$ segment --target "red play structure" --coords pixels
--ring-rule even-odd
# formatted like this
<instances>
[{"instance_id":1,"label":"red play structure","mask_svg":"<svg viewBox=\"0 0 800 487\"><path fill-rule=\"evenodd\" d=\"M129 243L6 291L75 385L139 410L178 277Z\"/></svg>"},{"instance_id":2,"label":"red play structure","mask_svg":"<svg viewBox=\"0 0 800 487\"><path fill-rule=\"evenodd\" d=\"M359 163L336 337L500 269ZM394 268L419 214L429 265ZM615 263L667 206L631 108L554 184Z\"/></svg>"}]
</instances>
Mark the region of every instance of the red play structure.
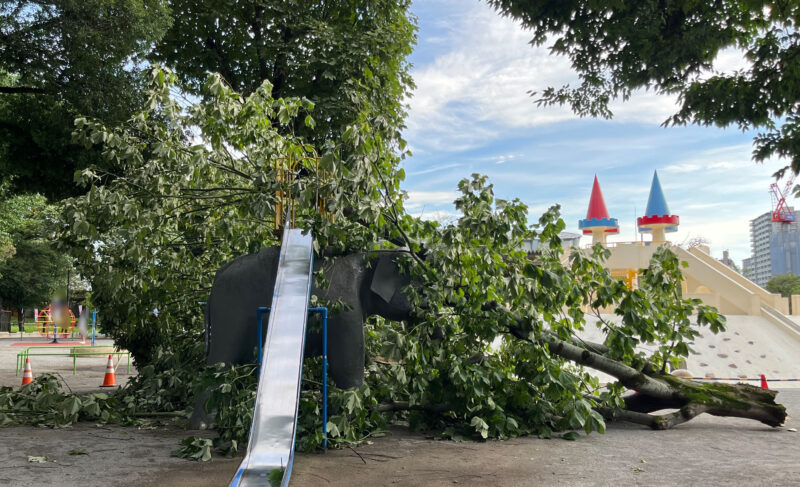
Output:
<instances>
[{"instance_id":1,"label":"red play structure","mask_svg":"<svg viewBox=\"0 0 800 487\"><path fill-rule=\"evenodd\" d=\"M36 317L36 324L38 332L44 337L48 337L53 335L57 327L57 336L60 338L65 338L71 335L75 327L76 320L72 311L65 307L61 307L61 311L62 315L57 323L54 321L56 313L52 306L40 310ZM65 317L63 313L68 313Z\"/></svg>"}]
</instances>

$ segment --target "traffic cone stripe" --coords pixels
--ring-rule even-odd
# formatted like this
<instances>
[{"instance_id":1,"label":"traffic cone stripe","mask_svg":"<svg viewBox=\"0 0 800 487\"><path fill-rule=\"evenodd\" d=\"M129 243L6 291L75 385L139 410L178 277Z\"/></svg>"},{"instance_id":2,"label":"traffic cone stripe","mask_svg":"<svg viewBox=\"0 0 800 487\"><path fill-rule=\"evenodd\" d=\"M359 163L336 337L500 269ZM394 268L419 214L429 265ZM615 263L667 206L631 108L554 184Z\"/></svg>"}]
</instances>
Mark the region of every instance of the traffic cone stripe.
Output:
<instances>
[{"instance_id":1,"label":"traffic cone stripe","mask_svg":"<svg viewBox=\"0 0 800 487\"><path fill-rule=\"evenodd\" d=\"M99 387L116 387L115 372L112 355L109 353L108 360L104 380L103 384Z\"/></svg>"},{"instance_id":2,"label":"traffic cone stripe","mask_svg":"<svg viewBox=\"0 0 800 487\"><path fill-rule=\"evenodd\" d=\"M29 358L26 358L21 385L23 386L33 382L33 376L30 362Z\"/></svg>"}]
</instances>

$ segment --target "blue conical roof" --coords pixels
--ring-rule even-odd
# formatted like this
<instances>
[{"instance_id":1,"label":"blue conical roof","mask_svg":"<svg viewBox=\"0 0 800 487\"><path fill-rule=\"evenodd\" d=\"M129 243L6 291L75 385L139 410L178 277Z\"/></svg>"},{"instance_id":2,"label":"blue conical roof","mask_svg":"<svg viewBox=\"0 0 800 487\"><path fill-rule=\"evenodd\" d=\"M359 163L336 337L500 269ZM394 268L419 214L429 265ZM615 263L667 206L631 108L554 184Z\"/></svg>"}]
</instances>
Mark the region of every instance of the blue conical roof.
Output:
<instances>
[{"instance_id":1,"label":"blue conical roof","mask_svg":"<svg viewBox=\"0 0 800 487\"><path fill-rule=\"evenodd\" d=\"M657 216L670 215L670 213L657 172L655 170L650 191L645 216Z\"/></svg>"}]
</instances>

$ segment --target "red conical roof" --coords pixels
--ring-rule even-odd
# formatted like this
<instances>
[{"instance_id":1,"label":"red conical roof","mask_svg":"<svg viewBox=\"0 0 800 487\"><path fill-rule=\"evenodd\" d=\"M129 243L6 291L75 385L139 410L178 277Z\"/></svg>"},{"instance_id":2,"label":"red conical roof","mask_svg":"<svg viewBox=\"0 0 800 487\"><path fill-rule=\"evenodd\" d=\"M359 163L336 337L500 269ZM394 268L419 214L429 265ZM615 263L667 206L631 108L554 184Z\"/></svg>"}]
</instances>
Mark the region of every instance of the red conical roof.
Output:
<instances>
[{"instance_id":1,"label":"red conical roof","mask_svg":"<svg viewBox=\"0 0 800 487\"><path fill-rule=\"evenodd\" d=\"M609 216L600 186L596 174L595 176L590 201L586 217L587 220L596 219L608 219Z\"/></svg>"}]
</instances>

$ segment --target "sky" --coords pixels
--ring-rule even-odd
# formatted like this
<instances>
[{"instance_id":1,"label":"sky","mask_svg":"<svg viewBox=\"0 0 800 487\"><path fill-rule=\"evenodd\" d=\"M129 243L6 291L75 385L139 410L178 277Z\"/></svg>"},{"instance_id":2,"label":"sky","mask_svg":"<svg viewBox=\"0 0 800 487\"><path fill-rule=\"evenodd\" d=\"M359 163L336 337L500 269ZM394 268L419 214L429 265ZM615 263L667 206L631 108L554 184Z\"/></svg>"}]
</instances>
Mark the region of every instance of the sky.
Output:
<instances>
[{"instance_id":1,"label":"sky","mask_svg":"<svg viewBox=\"0 0 800 487\"><path fill-rule=\"evenodd\" d=\"M419 22L418 44L410 59L416 87L410 100L405 136L413 155L403 163L407 178L402 186L410 195L405 207L413 214L445 221L457 217L453 204L458 181L476 172L488 175L498 198L518 198L528 205L531 224L551 205L560 203L568 231L578 233L577 222L586 215L594 175L598 175L610 216L619 220L621 233L608 241L631 241L635 239L635 217L643 215L654 170L658 171L670 211L680 216L680 230L667 238L677 244L699 237L709 240L713 256L719 258L726 249L737 264L750 255L749 220L770 210L769 186L774 180L772 174L783 165L778 160L757 164L751 160L753 132L711 127L661 127L661 123L676 110L675 98L647 92L636 93L628 102L612 104L613 120L578 118L566 107L537 107L528 91L577 81L566 58L551 56L545 47L534 48L528 42L531 36L512 20L501 17L479 0L415 0L412 10ZM746 66L740 53L726 50L715 61L715 70L725 72Z\"/></svg>"}]
</instances>

